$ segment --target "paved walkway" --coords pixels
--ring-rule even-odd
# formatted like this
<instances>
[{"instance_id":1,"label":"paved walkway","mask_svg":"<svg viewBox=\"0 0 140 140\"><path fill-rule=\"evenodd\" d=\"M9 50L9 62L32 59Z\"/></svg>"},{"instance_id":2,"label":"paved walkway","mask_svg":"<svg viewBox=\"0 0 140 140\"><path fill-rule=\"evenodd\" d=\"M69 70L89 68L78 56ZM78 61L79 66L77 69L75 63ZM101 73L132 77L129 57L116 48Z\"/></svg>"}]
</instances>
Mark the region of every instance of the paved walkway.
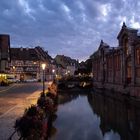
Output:
<instances>
[{"instance_id":1,"label":"paved walkway","mask_svg":"<svg viewBox=\"0 0 140 140\"><path fill-rule=\"evenodd\" d=\"M0 117L0 140L7 140L10 136L15 130L14 129L15 120L23 115L25 109L29 107L30 105L35 104L36 104L37 100L40 95L41 90L39 90L35 92L29 96L25 99L23 99L21 103L15 106L2 115ZM16 133L12 138L12 140L16 140L18 139L18 135Z\"/></svg>"}]
</instances>

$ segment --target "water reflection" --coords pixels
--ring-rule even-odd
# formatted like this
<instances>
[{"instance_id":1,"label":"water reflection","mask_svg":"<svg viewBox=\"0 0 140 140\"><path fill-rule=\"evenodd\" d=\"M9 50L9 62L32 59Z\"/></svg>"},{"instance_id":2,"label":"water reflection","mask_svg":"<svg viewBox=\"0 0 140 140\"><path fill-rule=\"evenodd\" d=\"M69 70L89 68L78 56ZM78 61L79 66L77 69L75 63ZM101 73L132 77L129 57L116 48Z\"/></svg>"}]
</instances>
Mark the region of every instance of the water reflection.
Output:
<instances>
[{"instance_id":1,"label":"water reflection","mask_svg":"<svg viewBox=\"0 0 140 140\"><path fill-rule=\"evenodd\" d=\"M54 135L55 136L58 130L54 125L54 121L58 118L57 117L56 111L55 113L50 115L48 119L48 135L47 139L51 139ZM78 96L78 94L59 94L57 101L55 105L56 105L56 108L58 108L58 105L63 105L77 98Z\"/></svg>"},{"instance_id":2,"label":"water reflection","mask_svg":"<svg viewBox=\"0 0 140 140\"><path fill-rule=\"evenodd\" d=\"M93 109L93 113L96 113L100 118L100 128L102 132L103 136L105 136L110 132L116 132L120 135L121 139L122 140L139 140L140 138L140 102L135 101L131 99L131 100L125 97L118 99L108 98L110 97L99 95L101 94L93 94L87 97L90 104L92 109Z\"/></svg>"},{"instance_id":3,"label":"water reflection","mask_svg":"<svg viewBox=\"0 0 140 140\"><path fill-rule=\"evenodd\" d=\"M75 93L76 94L68 94L66 93L62 94L60 93L58 97L58 104L64 104L70 102L75 99L80 95Z\"/></svg>"},{"instance_id":4,"label":"water reflection","mask_svg":"<svg viewBox=\"0 0 140 140\"><path fill-rule=\"evenodd\" d=\"M74 93L76 94L64 94L59 96L62 97L58 99L62 101L58 101L61 103L66 103L64 104L59 104L57 114L57 118L55 122L53 124L57 129L57 133L50 138L52 140L94 140L92 139L98 140L102 140L102 135L99 127L100 121L100 119L96 116L98 115L93 115L92 109L89 106L88 100L86 95L81 95ZM64 100L61 100L62 99Z\"/></svg>"},{"instance_id":5,"label":"water reflection","mask_svg":"<svg viewBox=\"0 0 140 140\"><path fill-rule=\"evenodd\" d=\"M133 100L129 100L125 98L119 100L107 97L100 94L95 94L97 93L81 95L74 93L76 94L69 94L65 93L67 94L60 94L58 97L58 108L56 114L55 119L51 120L51 132L49 136L49 140L139 140L140 138L140 129L139 125L140 121L140 116L139 109L140 111L140 106L139 102L134 102Z\"/></svg>"},{"instance_id":6,"label":"water reflection","mask_svg":"<svg viewBox=\"0 0 140 140\"><path fill-rule=\"evenodd\" d=\"M48 119L48 130L47 139L48 139L57 133L57 127L56 129L53 125L53 122L57 119L57 115L55 114L53 114L49 116Z\"/></svg>"}]
</instances>

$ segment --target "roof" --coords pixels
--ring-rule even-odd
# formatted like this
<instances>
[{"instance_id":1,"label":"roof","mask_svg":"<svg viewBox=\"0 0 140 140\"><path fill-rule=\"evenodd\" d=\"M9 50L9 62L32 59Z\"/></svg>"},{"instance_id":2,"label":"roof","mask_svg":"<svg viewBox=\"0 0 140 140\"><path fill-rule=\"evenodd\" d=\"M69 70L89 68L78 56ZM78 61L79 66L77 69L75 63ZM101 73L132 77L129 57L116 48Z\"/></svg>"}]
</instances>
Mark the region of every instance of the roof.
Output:
<instances>
[{"instance_id":1,"label":"roof","mask_svg":"<svg viewBox=\"0 0 140 140\"><path fill-rule=\"evenodd\" d=\"M0 34L1 37L6 36L10 37L10 35L8 34Z\"/></svg>"},{"instance_id":2,"label":"roof","mask_svg":"<svg viewBox=\"0 0 140 140\"><path fill-rule=\"evenodd\" d=\"M45 51L42 47L38 46L36 47L35 48L35 49L42 58L43 59L46 61L49 61L47 62L51 63L53 59L48 53L48 51Z\"/></svg>"},{"instance_id":3,"label":"roof","mask_svg":"<svg viewBox=\"0 0 140 140\"><path fill-rule=\"evenodd\" d=\"M33 48L11 48L11 60L26 60L35 61L39 60L39 56L35 49Z\"/></svg>"},{"instance_id":4,"label":"roof","mask_svg":"<svg viewBox=\"0 0 140 140\"><path fill-rule=\"evenodd\" d=\"M98 49L104 48L108 48L110 46L102 40L101 41Z\"/></svg>"},{"instance_id":5,"label":"roof","mask_svg":"<svg viewBox=\"0 0 140 140\"><path fill-rule=\"evenodd\" d=\"M61 55L57 55L55 58L55 60L57 63L58 64L59 64L63 65L64 68L64 64L66 66L74 65L78 63L76 59L73 59L67 56ZM58 61L59 58L60 61ZM61 64L61 62L62 62L62 63Z\"/></svg>"},{"instance_id":6,"label":"roof","mask_svg":"<svg viewBox=\"0 0 140 140\"><path fill-rule=\"evenodd\" d=\"M137 34L138 30L133 28L127 27L125 23L123 22L122 28L119 33L117 37L118 40L124 31L131 32L136 32Z\"/></svg>"}]
</instances>

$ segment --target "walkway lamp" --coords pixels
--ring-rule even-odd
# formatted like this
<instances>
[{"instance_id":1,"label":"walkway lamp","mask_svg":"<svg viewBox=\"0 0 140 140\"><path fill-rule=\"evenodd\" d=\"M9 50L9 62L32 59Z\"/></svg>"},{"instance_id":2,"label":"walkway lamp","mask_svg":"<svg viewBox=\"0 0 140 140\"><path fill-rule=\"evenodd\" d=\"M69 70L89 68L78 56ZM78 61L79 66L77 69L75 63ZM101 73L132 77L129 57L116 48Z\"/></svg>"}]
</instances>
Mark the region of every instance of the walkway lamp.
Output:
<instances>
[{"instance_id":1,"label":"walkway lamp","mask_svg":"<svg viewBox=\"0 0 140 140\"><path fill-rule=\"evenodd\" d=\"M43 74L43 93L45 93L45 72L46 64L44 63L42 63L41 68L42 66Z\"/></svg>"},{"instance_id":2,"label":"walkway lamp","mask_svg":"<svg viewBox=\"0 0 140 140\"><path fill-rule=\"evenodd\" d=\"M15 73L16 67L14 66L12 67L13 69L14 78L16 78Z\"/></svg>"},{"instance_id":3,"label":"walkway lamp","mask_svg":"<svg viewBox=\"0 0 140 140\"><path fill-rule=\"evenodd\" d=\"M55 69L52 69L53 77L53 81L55 78Z\"/></svg>"}]
</instances>

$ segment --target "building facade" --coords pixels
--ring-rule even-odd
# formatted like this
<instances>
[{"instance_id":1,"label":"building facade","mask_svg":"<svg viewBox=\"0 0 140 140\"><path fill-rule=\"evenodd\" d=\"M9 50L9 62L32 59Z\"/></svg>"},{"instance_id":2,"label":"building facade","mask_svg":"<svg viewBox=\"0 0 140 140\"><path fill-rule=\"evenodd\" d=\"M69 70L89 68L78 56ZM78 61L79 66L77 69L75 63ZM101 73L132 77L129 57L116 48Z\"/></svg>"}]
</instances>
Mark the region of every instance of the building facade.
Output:
<instances>
[{"instance_id":1,"label":"building facade","mask_svg":"<svg viewBox=\"0 0 140 140\"><path fill-rule=\"evenodd\" d=\"M39 56L35 49L33 48L11 48L11 57L10 70L10 74L13 74L15 77L16 78L21 80L22 81L29 79L40 79L41 71L41 64L43 61Z\"/></svg>"},{"instance_id":2,"label":"building facade","mask_svg":"<svg viewBox=\"0 0 140 140\"><path fill-rule=\"evenodd\" d=\"M53 62L53 58L48 54L48 51L45 51L42 47L38 46L36 47L35 48L36 53L37 52L40 59L41 60L46 63L45 76L45 80L48 81L52 81L54 78L54 74L53 70L56 71L56 68Z\"/></svg>"},{"instance_id":3,"label":"building facade","mask_svg":"<svg viewBox=\"0 0 140 140\"><path fill-rule=\"evenodd\" d=\"M57 55L55 58L55 60L57 64L62 66L65 70L65 75L74 75L75 72L78 68L79 64L77 60L73 59L70 58L70 57L62 55Z\"/></svg>"},{"instance_id":4,"label":"building facade","mask_svg":"<svg viewBox=\"0 0 140 140\"><path fill-rule=\"evenodd\" d=\"M120 31L117 37L118 41L118 47L111 47L107 44L102 41L101 42L99 47L97 51L91 56L93 64L93 66L94 86L100 88L105 88L116 91L120 92L133 96L140 96L139 89L140 91L140 37L138 31L138 30L127 27L124 22L122 28Z\"/></svg>"},{"instance_id":5,"label":"building facade","mask_svg":"<svg viewBox=\"0 0 140 140\"><path fill-rule=\"evenodd\" d=\"M10 36L6 34L0 34L0 85L4 85L2 84L6 83L7 77L7 73L9 73L9 69L10 57Z\"/></svg>"},{"instance_id":6,"label":"building facade","mask_svg":"<svg viewBox=\"0 0 140 140\"><path fill-rule=\"evenodd\" d=\"M8 63L10 62L10 36L5 34L0 34L0 73L7 73L9 71L9 67Z\"/></svg>"},{"instance_id":7,"label":"building facade","mask_svg":"<svg viewBox=\"0 0 140 140\"><path fill-rule=\"evenodd\" d=\"M43 80L43 73L42 69L41 64L44 63L46 64L45 73L45 81L51 81L55 79L57 77L62 77L64 72L63 73L63 68L57 64L53 58L49 55L47 51L44 50L44 49L39 46L38 46L34 48L11 48L11 55L10 70L10 74L11 74L15 76L15 78L19 79L22 81L26 80L31 79Z\"/></svg>"}]
</instances>

